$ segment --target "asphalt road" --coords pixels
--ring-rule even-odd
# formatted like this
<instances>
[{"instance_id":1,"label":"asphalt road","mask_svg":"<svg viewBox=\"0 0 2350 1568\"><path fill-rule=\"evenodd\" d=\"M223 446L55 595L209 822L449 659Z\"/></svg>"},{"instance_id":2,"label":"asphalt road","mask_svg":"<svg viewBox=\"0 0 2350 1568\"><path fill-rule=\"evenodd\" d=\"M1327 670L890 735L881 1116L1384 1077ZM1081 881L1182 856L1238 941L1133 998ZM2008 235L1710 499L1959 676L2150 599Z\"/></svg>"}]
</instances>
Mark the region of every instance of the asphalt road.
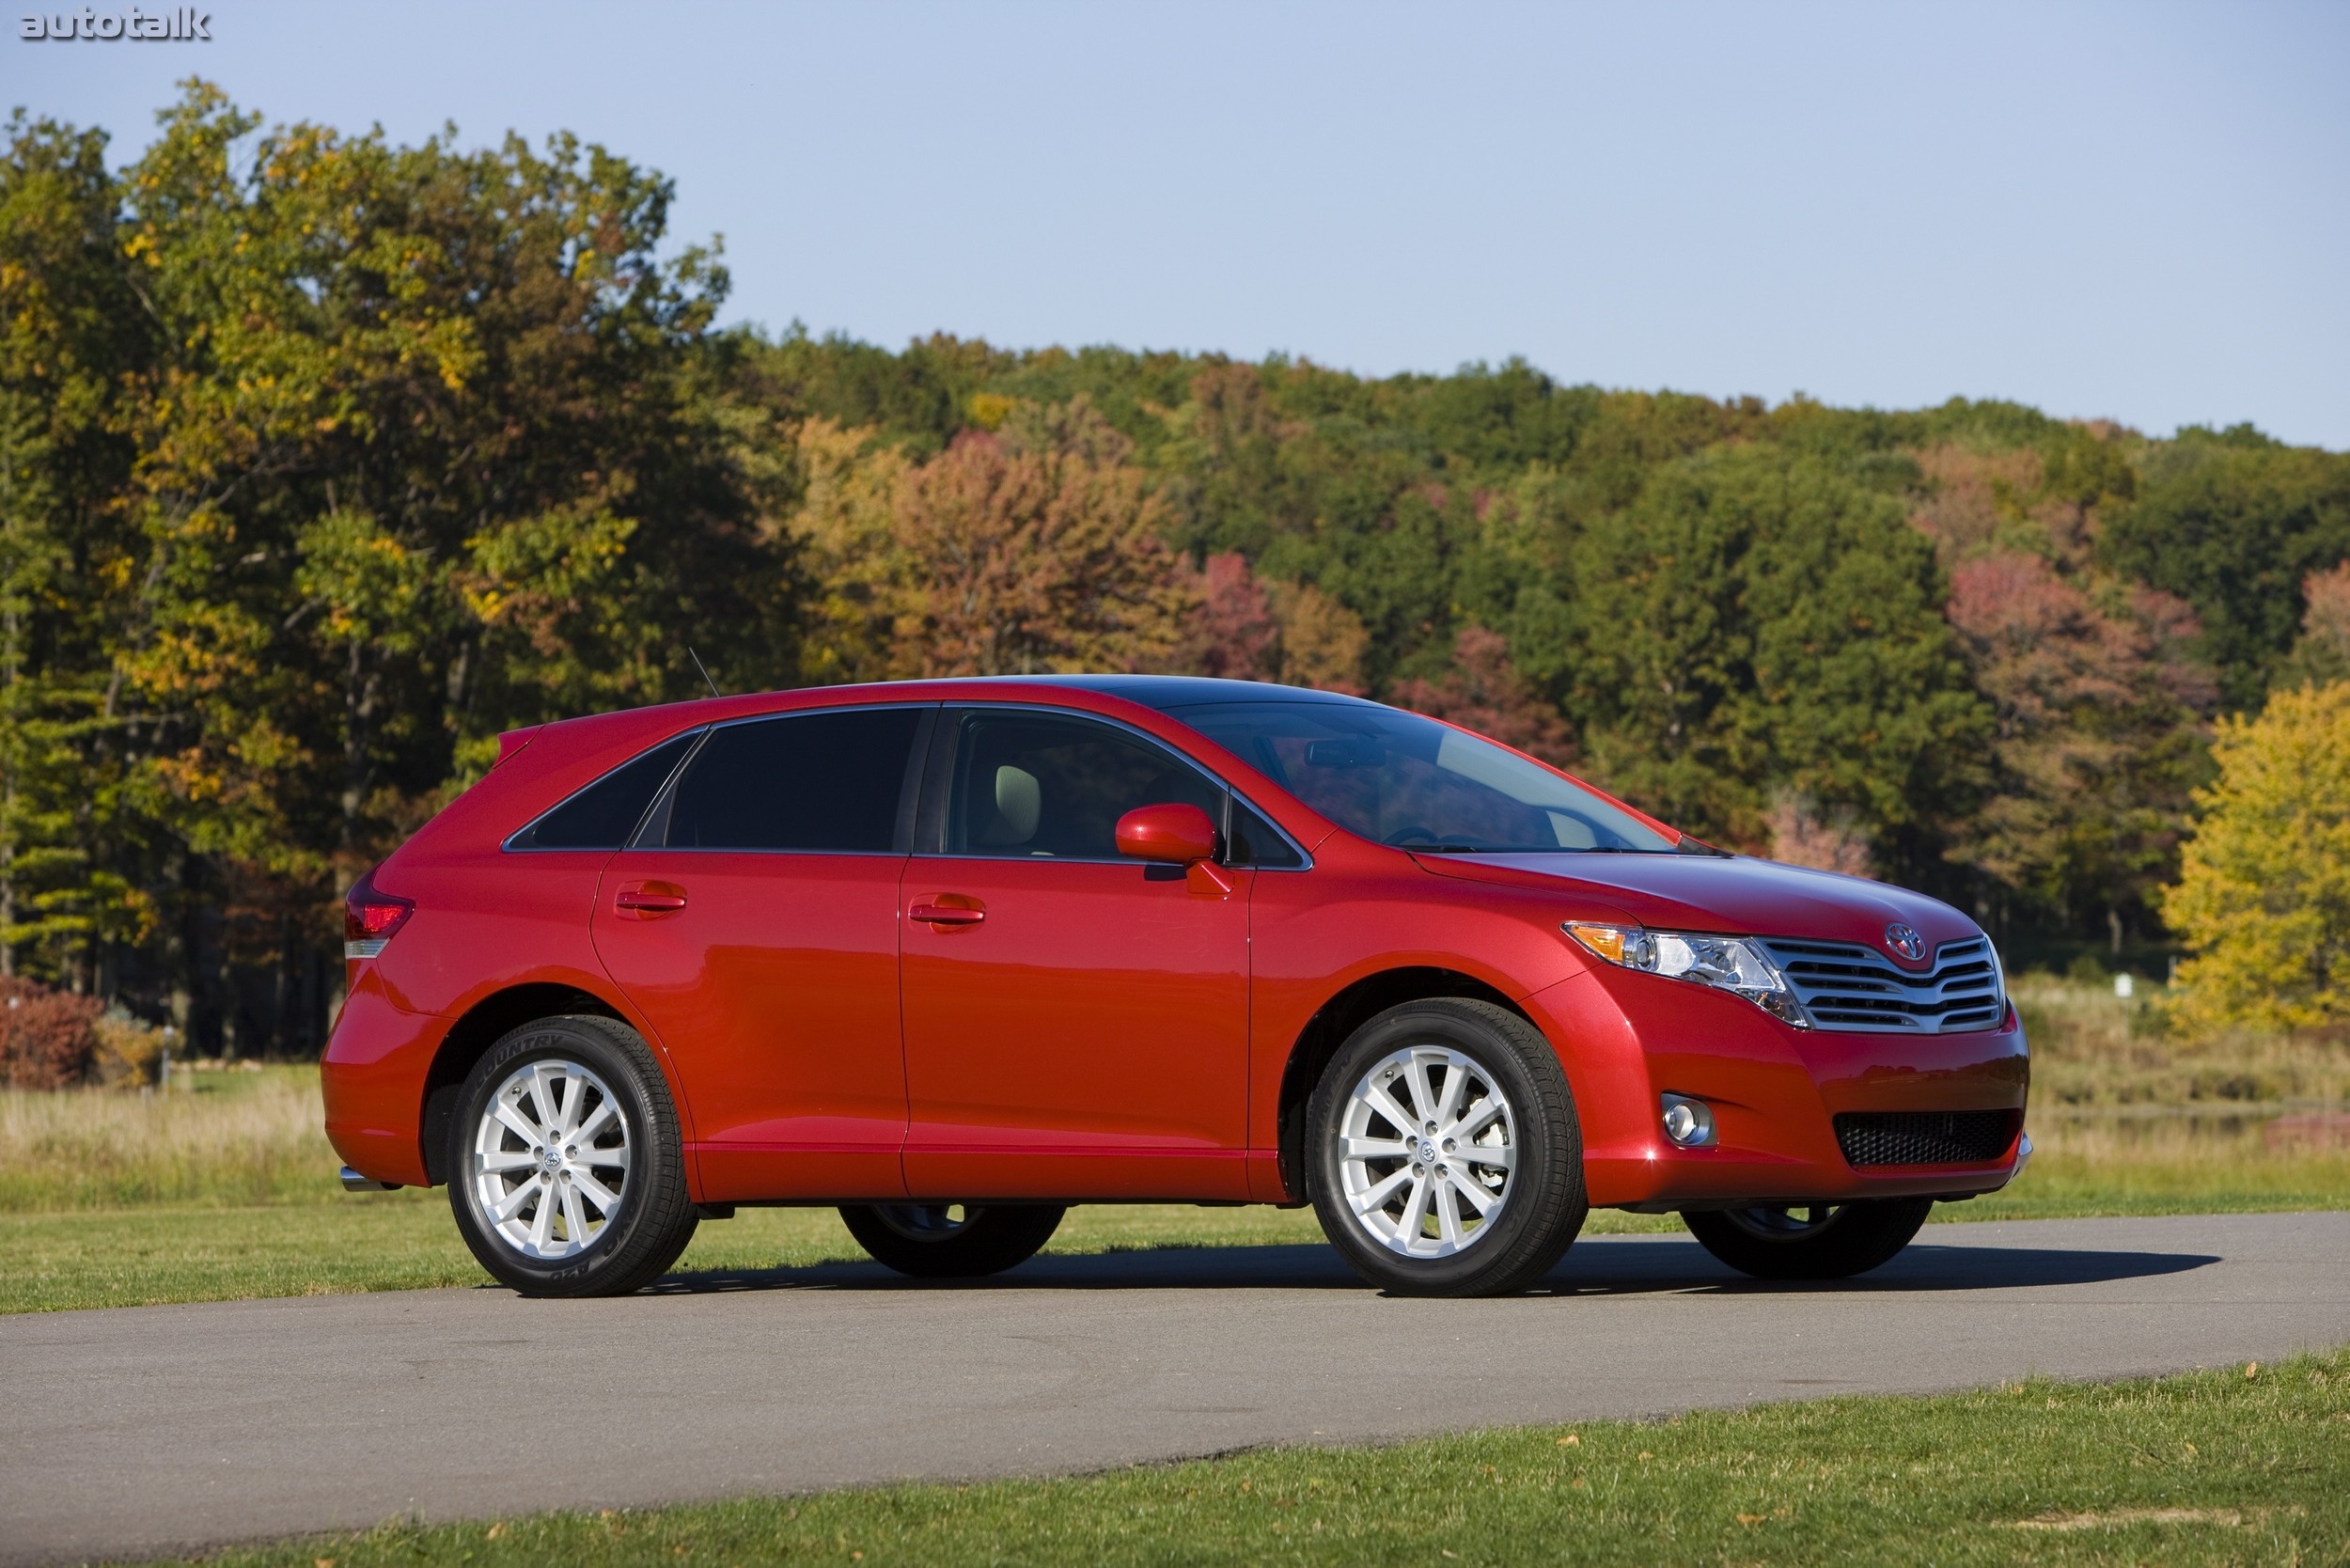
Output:
<instances>
[{"instance_id":1,"label":"asphalt road","mask_svg":"<svg viewBox=\"0 0 2350 1568\"><path fill-rule=\"evenodd\" d=\"M1684 1237L1591 1238L1576 1245L1543 1294L1470 1303L1387 1299L1364 1289L1321 1247L1290 1247L1038 1260L985 1286L916 1286L869 1264L684 1279L620 1302L531 1302L488 1288L0 1317L0 1563L139 1555L407 1518L478 1517L932 1478L1080 1470L1280 1442L1384 1439L1482 1425L1647 1415L1783 1398L1976 1386L2031 1372L2107 1378L2279 1356L2350 1341L2350 1213L1937 1225L1885 1270L1839 1286L1764 1286L1730 1274Z\"/></svg>"}]
</instances>

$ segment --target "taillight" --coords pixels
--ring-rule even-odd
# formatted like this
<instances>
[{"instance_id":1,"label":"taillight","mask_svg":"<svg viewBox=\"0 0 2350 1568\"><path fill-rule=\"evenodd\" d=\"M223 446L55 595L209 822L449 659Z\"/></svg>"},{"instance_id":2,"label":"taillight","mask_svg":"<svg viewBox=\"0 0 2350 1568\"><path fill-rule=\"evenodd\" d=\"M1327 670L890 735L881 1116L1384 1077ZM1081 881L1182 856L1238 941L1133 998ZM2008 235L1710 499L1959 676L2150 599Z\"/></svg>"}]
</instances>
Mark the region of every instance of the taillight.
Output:
<instances>
[{"instance_id":1,"label":"taillight","mask_svg":"<svg viewBox=\"0 0 2350 1568\"><path fill-rule=\"evenodd\" d=\"M345 900L345 955L347 960L375 959L414 911L413 901L378 891L372 884L372 870L357 881Z\"/></svg>"}]
</instances>

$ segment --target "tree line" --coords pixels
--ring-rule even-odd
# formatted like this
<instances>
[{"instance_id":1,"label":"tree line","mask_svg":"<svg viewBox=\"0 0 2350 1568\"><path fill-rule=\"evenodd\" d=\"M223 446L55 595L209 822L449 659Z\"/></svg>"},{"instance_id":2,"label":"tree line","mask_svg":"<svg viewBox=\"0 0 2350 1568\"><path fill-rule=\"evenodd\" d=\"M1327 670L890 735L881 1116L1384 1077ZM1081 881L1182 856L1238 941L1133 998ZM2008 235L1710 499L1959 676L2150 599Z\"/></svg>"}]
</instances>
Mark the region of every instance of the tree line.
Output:
<instances>
[{"instance_id":1,"label":"tree line","mask_svg":"<svg viewBox=\"0 0 2350 1568\"><path fill-rule=\"evenodd\" d=\"M2233 428L2157 438L1992 401L1895 413L1567 385L1521 362L1373 380L1291 359L993 346L942 336L893 351L842 337L715 327L728 278L714 250L669 243L666 180L567 135L483 149L275 126L193 82L135 160L111 167L102 133L17 113L0 170L0 968L172 1022L203 1049L300 1053L319 1046L337 987L339 892L491 762L503 729L700 692L696 653L729 690L927 675L1114 668L1200 672L1353 690L1464 721L1568 766L1714 842L1924 887L1974 911L2005 939L2154 940L2219 718L2350 666L2350 458Z\"/></svg>"}]
</instances>

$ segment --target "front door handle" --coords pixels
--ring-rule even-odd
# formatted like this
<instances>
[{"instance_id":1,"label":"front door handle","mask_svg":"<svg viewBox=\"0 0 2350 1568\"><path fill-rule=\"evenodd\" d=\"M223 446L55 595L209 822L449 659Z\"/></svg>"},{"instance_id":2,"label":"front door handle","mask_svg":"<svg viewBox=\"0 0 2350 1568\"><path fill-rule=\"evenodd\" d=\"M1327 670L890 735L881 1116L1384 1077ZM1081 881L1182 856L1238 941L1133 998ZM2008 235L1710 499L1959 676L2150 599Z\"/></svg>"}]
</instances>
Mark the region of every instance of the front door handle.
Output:
<instances>
[{"instance_id":1,"label":"front door handle","mask_svg":"<svg viewBox=\"0 0 2350 1568\"><path fill-rule=\"evenodd\" d=\"M619 910L635 912L643 917L673 913L683 909L688 903L684 889L672 884L659 883L624 885L615 895L615 907Z\"/></svg>"},{"instance_id":2,"label":"front door handle","mask_svg":"<svg viewBox=\"0 0 2350 1568\"><path fill-rule=\"evenodd\" d=\"M942 894L915 903L909 910L910 918L942 931L964 929L981 924L986 917L984 906L977 900L963 895Z\"/></svg>"}]
</instances>

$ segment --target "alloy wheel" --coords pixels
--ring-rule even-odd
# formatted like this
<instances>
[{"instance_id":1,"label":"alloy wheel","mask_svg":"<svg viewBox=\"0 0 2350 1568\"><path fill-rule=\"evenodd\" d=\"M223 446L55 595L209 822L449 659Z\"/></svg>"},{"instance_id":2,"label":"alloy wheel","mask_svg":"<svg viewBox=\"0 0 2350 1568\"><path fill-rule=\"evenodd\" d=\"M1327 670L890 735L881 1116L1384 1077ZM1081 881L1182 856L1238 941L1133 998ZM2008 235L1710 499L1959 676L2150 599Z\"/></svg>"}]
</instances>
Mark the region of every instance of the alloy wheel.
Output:
<instances>
[{"instance_id":1,"label":"alloy wheel","mask_svg":"<svg viewBox=\"0 0 2350 1568\"><path fill-rule=\"evenodd\" d=\"M1518 1142L1512 1106L1493 1077L1465 1054L1446 1045L1412 1045L1374 1062L1351 1090L1340 1120L1339 1166L1344 1200L1366 1233L1392 1252L1418 1259L1448 1258L1476 1245L1490 1233L1509 1198Z\"/></svg>"},{"instance_id":2,"label":"alloy wheel","mask_svg":"<svg viewBox=\"0 0 2350 1568\"><path fill-rule=\"evenodd\" d=\"M543 1058L524 1063L508 1076L486 1105L473 1139L473 1194L487 1225L513 1250L535 1261L571 1258L594 1244L610 1225L625 1199L631 1153L629 1128L619 1102L604 1080L576 1061Z\"/></svg>"}]
</instances>

